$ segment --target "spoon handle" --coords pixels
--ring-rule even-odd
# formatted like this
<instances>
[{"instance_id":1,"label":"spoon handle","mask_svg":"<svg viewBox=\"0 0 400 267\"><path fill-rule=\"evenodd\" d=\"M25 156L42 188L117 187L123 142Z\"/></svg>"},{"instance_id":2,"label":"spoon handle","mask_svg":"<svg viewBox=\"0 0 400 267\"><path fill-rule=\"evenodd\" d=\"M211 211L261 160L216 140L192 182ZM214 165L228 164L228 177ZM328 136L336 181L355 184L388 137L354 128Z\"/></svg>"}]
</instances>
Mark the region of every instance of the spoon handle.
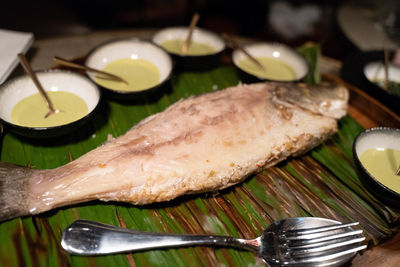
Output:
<instances>
[{"instance_id":1,"label":"spoon handle","mask_svg":"<svg viewBox=\"0 0 400 267\"><path fill-rule=\"evenodd\" d=\"M54 58L53 56L53 61L62 65L84 70L93 72L101 74L109 77L115 80L117 80L125 83L128 84L128 82L120 77L113 74L96 69L86 66L75 63L59 57L55 56Z\"/></svg>"},{"instance_id":2,"label":"spoon handle","mask_svg":"<svg viewBox=\"0 0 400 267\"><path fill-rule=\"evenodd\" d=\"M255 249L253 246L248 245L248 243L254 243L254 240L247 240L226 236L204 235L190 235L168 234L163 234L147 232L142 232L108 225L86 220L77 220L67 228L63 232L61 244L63 248L71 254L82 255L100 255L132 251L146 250L156 248L165 248L191 246L203 245L222 246L227 246L243 248L250 250Z\"/></svg>"},{"instance_id":3,"label":"spoon handle","mask_svg":"<svg viewBox=\"0 0 400 267\"><path fill-rule=\"evenodd\" d=\"M18 55L20 62L24 69L27 74L29 75L39 91L42 97L43 97L47 104L49 109L51 112L55 112L57 110L55 110L53 105L47 94L43 88L36 75L32 69L25 56L21 53L18 54Z\"/></svg>"}]
</instances>

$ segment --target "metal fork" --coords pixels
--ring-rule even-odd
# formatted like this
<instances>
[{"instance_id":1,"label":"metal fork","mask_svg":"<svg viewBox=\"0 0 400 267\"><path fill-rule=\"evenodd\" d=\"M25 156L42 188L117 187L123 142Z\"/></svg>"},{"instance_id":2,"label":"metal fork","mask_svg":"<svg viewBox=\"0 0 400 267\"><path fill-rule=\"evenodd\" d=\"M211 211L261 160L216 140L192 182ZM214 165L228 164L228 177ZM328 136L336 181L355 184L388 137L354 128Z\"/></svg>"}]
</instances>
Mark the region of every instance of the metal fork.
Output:
<instances>
[{"instance_id":1,"label":"metal fork","mask_svg":"<svg viewBox=\"0 0 400 267\"><path fill-rule=\"evenodd\" d=\"M267 264L275 266L290 265L313 266L338 266L348 261L359 251L365 249L366 245L361 243L366 239L361 235L363 230L355 230L351 228L359 223L342 224L336 221L322 218L306 217L291 218L275 222L266 228L260 237L253 239L244 239L227 236L207 235L193 235L163 234L137 231L85 220L79 220L70 225L63 233L61 244L63 248L71 254L82 255L99 255L152 249L202 245L221 246L229 246L254 251L260 255Z\"/></svg>"},{"instance_id":2,"label":"metal fork","mask_svg":"<svg viewBox=\"0 0 400 267\"><path fill-rule=\"evenodd\" d=\"M283 220L270 226L270 231L264 232L262 236L262 243L267 244L271 242L276 245L266 245L262 254L265 261L279 265L298 265L325 266L340 265L354 256L356 252L365 249L367 246L361 243L365 240L361 229L354 230L350 227L360 224L357 222L342 224L338 224L302 229L293 229L285 230L287 221ZM290 224L296 224L296 217L294 222L290 221ZM313 218L317 220L320 218Z\"/></svg>"}]
</instances>

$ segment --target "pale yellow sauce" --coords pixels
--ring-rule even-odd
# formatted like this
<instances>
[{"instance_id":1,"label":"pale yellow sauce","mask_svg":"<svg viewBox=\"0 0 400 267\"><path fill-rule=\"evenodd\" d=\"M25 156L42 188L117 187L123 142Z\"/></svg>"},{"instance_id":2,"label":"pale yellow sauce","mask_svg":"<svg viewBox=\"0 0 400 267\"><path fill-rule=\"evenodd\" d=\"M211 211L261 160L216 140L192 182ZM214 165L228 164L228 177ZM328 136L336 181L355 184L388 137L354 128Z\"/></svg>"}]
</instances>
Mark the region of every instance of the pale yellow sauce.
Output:
<instances>
[{"instance_id":1,"label":"pale yellow sauce","mask_svg":"<svg viewBox=\"0 0 400 267\"><path fill-rule=\"evenodd\" d=\"M396 150L388 148L379 148L377 149L369 149L362 153L360 160L369 173L374 176L377 180L387 187L399 193L400 193L400 176L395 175L395 173L400 164L400 150Z\"/></svg>"},{"instance_id":2,"label":"pale yellow sauce","mask_svg":"<svg viewBox=\"0 0 400 267\"><path fill-rule=\"evenodd\" d=\"M278 59L266 57L255 57L261 64L265 70L264 72L261 68L248 58L246 58L238 62L238 67L249 73L250 73L258 77L267 79L284 81L293 80L296 78L296 74L292 67L282 61Z\"/></svg>"},{"instance_id":3,"label":"pale yellow sauce","mask_svg":"<svg viewBox=\"0 0 400 267\"><path fill-rule=\"evenodd\" d=\"M203 55L212 54L216 52L214 48L208 44L196 42L191 42L186 53L186 55ZM174 40L169 40L163 43L162 44L162 48L163 47L168 51L171 53L180 54L182 53L182 46L184 42L184 40L178 39L172 39Z\"/></svg>"},{"instance_id":4,"label":"pale yellow sauce","mask_svg":"<svg viewBox=\"0 0 400 267\"><path fill-rule=\"evenodd\" d=\"M120 81L116 81L109 78L100 74L97 74L95 80L98 84L106 88L122 91L139 91L147 89L156 86L160 81L160 73L157 67L152 63L146 60L141 59L137 59L123 58L111 62L105 66L104 71L117 75L129 83L127 84Z\"/></svg>"},{"instance_id":5,"label":"pale yellow sauce","mask_svg":"<svg viewBox=\"0 0 400 267\"><path fill-rule=\"evenodd\" d=\"M47 127L56 126L69 123L81 118L88 114L88 107L84 100L80 97L70 92L58 91L46 91L55 108L62 111L51 115L46 118L45 117L49 110L45 101L39 93L25 98L18 102L13 108L11 114L11 119L13 123L21 126L36 127Z\"/></svg>"}]
</instances>

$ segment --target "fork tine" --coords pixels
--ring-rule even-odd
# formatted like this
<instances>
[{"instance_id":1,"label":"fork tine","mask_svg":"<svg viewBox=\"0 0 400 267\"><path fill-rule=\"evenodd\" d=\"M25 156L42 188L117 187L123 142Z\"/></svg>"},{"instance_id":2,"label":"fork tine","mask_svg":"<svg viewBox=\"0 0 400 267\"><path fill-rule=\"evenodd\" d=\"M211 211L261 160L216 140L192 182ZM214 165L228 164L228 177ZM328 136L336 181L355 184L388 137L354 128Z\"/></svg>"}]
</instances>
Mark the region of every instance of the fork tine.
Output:
<instances>
[{"instance_id":1,"label":"fork tine","mask_svg":"<svg viewBox=\"0 0 400 267\"><path fill-rule=\"evenodd\" d=\"M341 231L343 232L329 234L325 233L318 233L303 235L293 236L289 236L281 235L281 239L292 242L297 241L301 241L305 243L315 243L329 240L339 238L350 236L358 235L362 234L363 230L359 229L360 230Z\"/></svg>"},{"instance_id":2,"label":"fork tine","mask_svg":"<svg viewBox=\"0 0 400 267\"><path fill-rule=\"evenodd\" d=\"M317 233L329 231L336 230L348 227L355 226L359 224L359 222L351 222L353 223L341 224L331 225L319 227L318 227L303 229L287 230L283 233L287 236L298 235L303 235Z\"/></svg>"},{"instance_id":3,"label":"fork tine","mask_svg":"<svg viewBox=\"0 0 400 267\"><path fill-rule=\"evenodd\" d=\"M362 234L363 230L356 230L352 231L339 233L336 233L328 235L322 236L319 234L313 234L304 236L288 237L287 236L286 241L289 245L294 246L298 246L298 244L303 244L303 245L320 243L323 242L332 240L336 240L344 238L350 238Z\"/></svg>"},{"instance_id":4,"label":"fork tine","mask_svg":"<svg viewBox=\"0 0 400 267\"><path fill-rule=\"evenodd\" d=\"M290 262L287 263L292 264L302 264L315 262L326 262L336 260L347 255L352 254L365 249L367 248L367 245L361 245L355 247L351 246L350 248L343 250L339 250L336 252L331 253L327 253L323 255L318 255L309 257L299 258L295 258L297 257L292 258Z\"/></svg>"},{"instance_id":5,"label":"fork tine","mask_svg":"<svg viewBox=\"0 0 400 267\"><path fill-rule=\"evenodd\" d=\"M291 255L295 256L299 255L303 255L311 253L321 253L327 251L327 250L338 249L343 247L360 243L365 240L365 237L358 237L356 238L347 238L340 240L336 240L314 244L310 244L294 247L288 247L288 252L292 254Z\"/></svg>"}]
</instances>

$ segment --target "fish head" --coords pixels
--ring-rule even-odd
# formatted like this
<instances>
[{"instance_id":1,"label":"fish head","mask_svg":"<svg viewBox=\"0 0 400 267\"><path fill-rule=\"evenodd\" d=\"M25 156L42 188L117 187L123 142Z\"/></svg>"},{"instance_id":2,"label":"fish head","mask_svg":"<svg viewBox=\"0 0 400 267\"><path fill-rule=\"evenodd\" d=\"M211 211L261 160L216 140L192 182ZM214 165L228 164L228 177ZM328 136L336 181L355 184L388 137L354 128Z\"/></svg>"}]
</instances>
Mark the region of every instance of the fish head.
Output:
<instances>
[{"instance_id":1,"label":"fish head","mask_svg":"<svg viewBox=\"0 0 400 267\"><path fill-rule=\"evenodd\" d=\"M349 94L348 89L342 85L324 82L317 85L310 85L302 83L273 83L272 95L281 103L285 103L289 105L299 107L305 110L322 115L338 119L346 115L348 106Z\"/></svg>"}]
</instances>

